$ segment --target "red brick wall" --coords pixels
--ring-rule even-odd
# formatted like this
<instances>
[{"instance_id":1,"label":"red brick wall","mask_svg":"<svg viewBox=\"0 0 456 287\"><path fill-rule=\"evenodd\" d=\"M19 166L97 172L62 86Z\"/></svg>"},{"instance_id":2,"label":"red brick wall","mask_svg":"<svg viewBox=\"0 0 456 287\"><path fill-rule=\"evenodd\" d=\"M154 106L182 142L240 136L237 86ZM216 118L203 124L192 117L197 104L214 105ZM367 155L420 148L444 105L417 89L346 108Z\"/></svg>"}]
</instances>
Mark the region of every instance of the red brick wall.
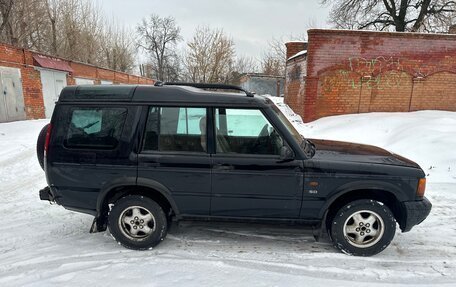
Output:
<instances>
[{"instance_id":1,"label":"red brick wall","mask_svg":"<svg viewBox=\"0 0 456 287\"><path fill-rule=\"evenodd\" d=\"M126 74L120 73L116 73L114 78L114 82L115 84L122 83L129 83L128 75Z\"/></svg>"},{"instance_id":2,"label":"red brick wall","mask_svg":"<svg viewBox=\"0 0 456 287\"><path fill-rule=\"evenodd\" d=\"M86 65L79 63L71 62L70 65L70 67L74 70L73 75L73 77L77 77L91 79L97 79L97 68L93 66Z\"/></svg>"},{"instance_id":3,"label":"red brick wall","mask_svg":"<svg viewBox=\"0 0 456 287\"><path fill-rule=\"evenodd\" d=\"M285 101L293 110L297 111L301 109L303 103L305 86L306 64L305 58L300 57L293 60L288 61L287 74L286 72L284 91L284 95L293 95L293 97L285 97ZM297 53L291 53L291 57L292 56Z\"/></svg>"},{"instance_id":4,"label":"red brick wall","mask_svg":"<svg viewBox=\"0 0 456 287\"><path fill-rule=\"evenodd\" d=\"M0 43L0 66L19 68L21 73L22 81L22 86L25 108L27 119L45 118L45 114L42 90L40 73L34 65L33 55L37 53ZM98 67L86 64L63 60L69 64L73 71L67 75L67 85L75 85L75 77L85 78L94 80L97 85L103 80L111 81L116 84L153 84L154 80Z\"/></svg>"},{"instance_id":5,"label":"red brick wall","mask_svg":"<svg viewBox=\"0 0 456 287\"><path fill-rule=\"evenodd\" d=\"M98 71L98 78L101 80L111 81L114 82L114 78L115 72L111 70L108 70L99 68Z\"/></svg>"},{"instance_id":6,"label":"red brick wall","mask_svg":"<svg viewBox=\"0 0 456 287\"><path fill-rule=\"evenodd\" d=\"M305 62L306 72L299 81L304 87L297 90L297 83L290 81L286 82L285 100L306 122L327 116L342 114L383 111L394 112L403 112L427 109L449 110L456 111L456 35L438 34L397 33L381 32L330 30L313 29L308 31L308 54L291 60L287 62L287 80L299 61Z\"/></svg>"},{"instance_id":7,"label":"red brick wall","mask_svg":"<svg viewBox=\"0 0 456 287\"><path fill-rule=\"evenodd\" d=\"M286 45L286 59L288 59L293 56L302 51L307 49L307 42L298 41L296 42L288 42L284 45Z\"/></svg>"},{"instance_id":8,"label":"red brick wall","mask_svg":"<svg viewBox=\"0 0 456 287\"><path fill-rule=\"evenodd\" d=\"M41 81L40 72L36 70L32 67L27 66L22 68L21 72L23 91L24 102L27 119L45 118L45 111L42 92L42 86Z\"/></svg>"}]
</instances>

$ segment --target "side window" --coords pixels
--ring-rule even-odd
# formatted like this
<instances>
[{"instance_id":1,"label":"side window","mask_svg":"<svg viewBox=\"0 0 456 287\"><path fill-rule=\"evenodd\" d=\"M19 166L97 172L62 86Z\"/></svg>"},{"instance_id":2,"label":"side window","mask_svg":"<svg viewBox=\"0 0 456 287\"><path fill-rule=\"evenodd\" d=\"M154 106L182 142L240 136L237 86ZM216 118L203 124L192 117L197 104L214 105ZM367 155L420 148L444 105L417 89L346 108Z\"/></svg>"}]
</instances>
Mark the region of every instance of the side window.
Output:
<instances>
[{"instance_id":1,"label":"side window","mask_svg":"<svg viewBox=\"0 0 456 287\"><path fill-rule=\"evenodd\" d=\"M127 113L127 109L123 108L78 108L72 110L70 116L70 122L65 139L64 145L69 148L94 149L114 149L118 144L126 118Z\"/></svg>"},{"instance_id":2,"label":"side window","mask_svg":"<svg viewBox=\"0 0 456 287\"><path fill-rule=\"evenodd\" d=\"M217 153L261 154L266 155L279 155L281 147L283 146L283 140L260 110L248 109L233 109L217 108L215 113L216 137L216 149Z\"/></svg>"},{"instance_id":3,"label":"side window","mask_svg":"<svg viewBox=\"0 0 456 287\"><path fill-rule=\"evenodd\" d=\"M180 107L150 107L147 120L145 137L143 151L165 151L206 152L207 143L206 134L206 108Z\"/></svg>"}]
</instances>

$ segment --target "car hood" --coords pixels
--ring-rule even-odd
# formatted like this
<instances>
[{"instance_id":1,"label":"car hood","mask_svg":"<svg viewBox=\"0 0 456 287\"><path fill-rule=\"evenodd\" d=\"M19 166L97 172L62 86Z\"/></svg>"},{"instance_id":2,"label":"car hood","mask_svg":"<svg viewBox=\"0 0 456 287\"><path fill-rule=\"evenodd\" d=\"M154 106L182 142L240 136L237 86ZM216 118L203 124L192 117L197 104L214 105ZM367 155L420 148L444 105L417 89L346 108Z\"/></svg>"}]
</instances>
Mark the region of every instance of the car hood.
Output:
<instances>
[{"instance_id":1,"label":"car hood","mask_svg":"<svg viewBox=\"0 0 456 287\"><path fill-rule=\"evenodd\" d=\"M312 139L307 139L315 145L316 152L312 159L317 160L324 160L335 161L352 162L372 164L380 164L387 165L404 166L416 168L421 168L418 164L406 158L375 146L353 143L328 140Z\"/></svg>"}]
</instances>

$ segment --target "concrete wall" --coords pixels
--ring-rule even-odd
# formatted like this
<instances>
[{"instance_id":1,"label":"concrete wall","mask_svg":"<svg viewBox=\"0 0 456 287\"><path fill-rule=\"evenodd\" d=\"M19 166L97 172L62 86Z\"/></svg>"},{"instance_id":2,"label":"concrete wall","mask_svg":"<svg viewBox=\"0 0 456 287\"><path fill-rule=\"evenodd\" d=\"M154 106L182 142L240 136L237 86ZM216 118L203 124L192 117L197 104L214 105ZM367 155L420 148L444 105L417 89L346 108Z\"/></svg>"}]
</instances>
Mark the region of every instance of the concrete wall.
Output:
<instances>
[{"instance_id":1,"label":"concrete wall","mask_svg":"<svg viewBox=\"0 0 456 287\"><path fill-rule=\"evenodd\" d=\"M240 82L240 86L245 89L260 95L268 94L274 96L279 96L284 93L284 78L262 75L246 75L241 78ZM279 88L279 94L277 94L277 88Z\"/></svg>"},{"instance_id":2,"label":"concrete wall","mask_svg":"<svg viewBox=\"0 0 456 287\"><path fill-rule=\"evenodd\" d=\"M307 55L293 58L287 62L285 100L306 122L327 116L353 113L376 112L404 112L429 109L456 111L456 39L456 35L437 34L401 33L313 29L308 31L308 40ZM292 45L295 51L297 46Z\"/></svg>"}]
</instances>

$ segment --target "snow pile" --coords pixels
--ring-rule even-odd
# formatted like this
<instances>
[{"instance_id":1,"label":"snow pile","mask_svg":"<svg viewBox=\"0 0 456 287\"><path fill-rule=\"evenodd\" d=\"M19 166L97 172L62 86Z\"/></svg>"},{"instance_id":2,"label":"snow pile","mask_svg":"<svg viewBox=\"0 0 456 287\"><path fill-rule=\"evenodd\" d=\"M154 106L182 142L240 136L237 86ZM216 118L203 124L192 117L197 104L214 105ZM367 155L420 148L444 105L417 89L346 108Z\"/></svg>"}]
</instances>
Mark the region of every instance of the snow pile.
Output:
<instances>
[{"instance_id":1,"label":"snow pile","mask_svg":"<svg viewBox=\"0 0 456 287\"><path fill-rule=\"evenodd\" d=\"M454 206L456 202L456 184L454 180L454 118L453 113L433 112L422 112L407 114L385 114L351 115L323 119L307 124L299 123L299 117L291 115L293 111L287 110L290 117L304 135L377 144L416 160L426 169L430 166L436 166L428 171L433 182L429 184L426 194L433 203L433 209L428 219L408 233L397 233L390 247L375 257L361 258L344 255L335 250L327 239L320 242L314 242L311 230L298 227L224 223L181 223L173 225L166 239L154 250L141 252L131 251L117 245L108 233L88 234L93 217L72 212L39 200L38 191L46 185L44 174L36 160L35 149L36 137L47 120L0 123L0 217L3 223L0 227L0 286L223 286L367 286L417 286L456 286L456 232ZM451 168L451 172L445 172L447 165ZM448 183L435 183L440 180Z\"/></svg>"},{"instance_id":2,"label":"snow pile","mask_svg":"<svg viewBox=\"0 0 456 287\"><path fill-rule=\"evenodd\" d=\"M307 138L314 138L329 139L375 145L408 158L418 163L427 174L428 182L435 182L456 183L456 112L436 111L422 111L406 113L372 113L326 117L309 123L304 124L300 116L295 114L288 106L283 103L283 98L270 97L283 112L288 116L299 132Z\"/></svg>"}]
</instances>

